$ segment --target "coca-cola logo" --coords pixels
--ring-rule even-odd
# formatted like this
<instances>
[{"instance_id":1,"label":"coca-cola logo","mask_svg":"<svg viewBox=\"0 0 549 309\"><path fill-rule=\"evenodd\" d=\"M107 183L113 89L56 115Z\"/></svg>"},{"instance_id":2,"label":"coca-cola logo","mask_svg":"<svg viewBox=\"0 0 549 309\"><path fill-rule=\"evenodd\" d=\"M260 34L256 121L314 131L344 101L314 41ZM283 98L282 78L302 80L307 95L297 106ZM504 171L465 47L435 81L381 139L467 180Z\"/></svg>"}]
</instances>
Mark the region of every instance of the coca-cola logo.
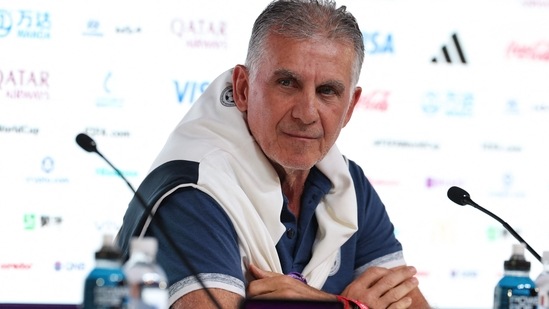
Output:
<instances>
[{"instance_id":1,"label":"coca-cola logo","mask_svg":"<svg viewBox=\"0 0 549 309\"><path fill-rule=\"evenodd\" d=\"M527 44L523 44L516 42L511 42L507 49L507 57L512 58L525 59L541 61L549 61L549 41L538 41L538 42Z\"/></svg>"},{"instance_id":2,"label":"coca-cola logo","mask_svg":"<svg viewBox=\"0 0 549 309\"><path fill-rule=\"evenodd\" d=\"M359 109L371 110L382 111L387 111L389 104L388 99L389 101L390 92L386 90L375 90L365 94L363 94L359 100L356 107Z\"/></svg>"}]
</instances>

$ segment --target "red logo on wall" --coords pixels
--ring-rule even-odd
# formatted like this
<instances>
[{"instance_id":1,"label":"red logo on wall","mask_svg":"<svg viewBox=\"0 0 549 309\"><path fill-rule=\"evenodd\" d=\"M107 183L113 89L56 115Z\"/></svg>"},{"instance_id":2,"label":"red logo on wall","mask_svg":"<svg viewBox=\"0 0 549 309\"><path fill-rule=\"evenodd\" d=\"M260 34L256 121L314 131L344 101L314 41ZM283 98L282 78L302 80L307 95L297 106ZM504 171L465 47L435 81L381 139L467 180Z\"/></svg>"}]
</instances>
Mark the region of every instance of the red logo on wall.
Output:
<instances>
[{"instance_id":1,"label":"red logo on wall","mask_svg":"<svg viewBox=\"0 0 549 309\"><path fill-rule=\"evenodd\" d=\"M533 43L529 44L525 44L516 42L511 42L507 49L507 56L510 58L526 59L530 60L543 61L549 61L549 40L547 41L540 41Z\"/></svg>"},{"instance_id":2,"label":"red logo on wall","mask_svg":"<svg viewBox=\"0 0 549 309\"><path fill-rule=\"evenodd\" d=\"M206 49L225 49L228 47L227 32L227 23L224 21L210 21L201 19L197 20L188 20L181 18L174 18L171 23L171 32L185 42L186 46L191 48Z\"/></svg>"},{"instance_id":3,"label":"red logo on wall","mask_svg":"<svg viewBox=\"0 0 549 309\"><path fill-rule=\"evenodd\" d=\"M368 110L387 111L389 104L388 99L390 95L390 92L386 90L375 90L366 94L362 94L355 108Z\"/></svg>"},{"instance_id":4,"label":"red logo on wall","mask_svg":"<svg viewBox=\"0 0 549 309\"><path fill-rule=\"evenodd\" d=\"M20 262L22 263L4 263L0 264L0 269L3 270L29 270L32 268L32 264L28 263L24 263Z\"/></svg>"}]
</instances>

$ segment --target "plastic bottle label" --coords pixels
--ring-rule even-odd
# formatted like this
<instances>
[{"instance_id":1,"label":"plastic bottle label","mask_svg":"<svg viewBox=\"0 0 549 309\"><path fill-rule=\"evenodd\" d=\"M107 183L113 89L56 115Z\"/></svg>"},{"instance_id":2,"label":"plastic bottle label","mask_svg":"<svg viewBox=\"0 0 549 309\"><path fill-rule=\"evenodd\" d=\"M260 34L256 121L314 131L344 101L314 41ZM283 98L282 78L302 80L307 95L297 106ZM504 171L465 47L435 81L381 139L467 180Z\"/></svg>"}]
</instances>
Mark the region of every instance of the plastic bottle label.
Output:
<instances>
[{"instance_id":1,"label":"plastic bottle label","mask_svg":"<svg viewBox=\"0 0 549 309\"><path fill-rule=\"evenodd\" d=\"M125 287L101 286L99 286L94 288L94 306L116 307L119 308L121 307L127 295L127 288Z\"/></svg>"},{"instance_id":2,"label":"plastic bottle label","mask_svg":"<svg viewBox=\"0 0 549 309\"><path fill-rule=\"evenodd\" d=\"M509 309L533 309L537 308L537 305L538 301L537 297L529 296L511 296L509 300Z\"/></svg>"}]
</instances>

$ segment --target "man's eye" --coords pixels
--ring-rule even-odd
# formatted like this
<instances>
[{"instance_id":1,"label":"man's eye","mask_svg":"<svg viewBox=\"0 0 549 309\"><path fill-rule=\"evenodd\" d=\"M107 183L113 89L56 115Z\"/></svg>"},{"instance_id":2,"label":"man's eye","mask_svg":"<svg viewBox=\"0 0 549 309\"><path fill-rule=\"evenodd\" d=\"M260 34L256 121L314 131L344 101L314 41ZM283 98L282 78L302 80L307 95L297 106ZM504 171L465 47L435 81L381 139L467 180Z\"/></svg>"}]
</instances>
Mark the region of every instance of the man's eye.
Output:
<instances>
[{"instance_id":1,"label":"man's eye","mask_svg":"<svg viewBox=\"0 0 549 309\"><path fill-rule=\"evenodd\" d=\"M279 79L279 84L283 86L288 87L292 85L292 80L290 79L281 79L280 81Z\"/></svg>"},{"instance_id":2,"label":"man's eye","mask_svg":"<svg viewBox=\"0 0 549 309\"><path fill-rule=\"evenodd\" d=\"M333 88L329 87L320 87L318 92L324 95L333 95L337 94L335 90Z\"/></svg>"}]
</instances>

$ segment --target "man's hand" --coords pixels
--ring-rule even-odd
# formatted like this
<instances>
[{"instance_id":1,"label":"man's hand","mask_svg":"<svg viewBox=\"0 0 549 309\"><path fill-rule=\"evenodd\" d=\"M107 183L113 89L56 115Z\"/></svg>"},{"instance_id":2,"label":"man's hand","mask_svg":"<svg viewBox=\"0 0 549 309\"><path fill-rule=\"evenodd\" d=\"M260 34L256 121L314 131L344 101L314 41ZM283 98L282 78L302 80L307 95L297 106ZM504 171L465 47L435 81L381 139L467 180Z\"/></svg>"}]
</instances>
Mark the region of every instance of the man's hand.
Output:
<instances>
[{"instance_id":1,"label":"man's hand","mask_svg":"<svg viewBox=\"0 0 549 309\"><path fill-rule=\"evenodd\" d=\"M413 267L405 266L390 269L379 267L370 267L356 279L343 291L342 295L349 298L358 300L365 304L372 309L392 309L411 308L414 300L414 308L428 308L428 306L418 289L418 281L414 276L417 270ZM415 297L410 296L410 294L414 295L418 294L420 296L417 304Z\"/></svg>"},{"instance_id":2,"label":"man's hand","mask_svg":"<svg viewBox=\"0 0 549 309\"><path fill-rule=\"evenodd\" d=\"M336 301L336 296L316 289L300 281L289 276L262 270L254 265L250 264L248 268L255 279L249 283L247 290L247 297L252 298L279 299L305 300Z\"/></svg>"}]
</instances>

